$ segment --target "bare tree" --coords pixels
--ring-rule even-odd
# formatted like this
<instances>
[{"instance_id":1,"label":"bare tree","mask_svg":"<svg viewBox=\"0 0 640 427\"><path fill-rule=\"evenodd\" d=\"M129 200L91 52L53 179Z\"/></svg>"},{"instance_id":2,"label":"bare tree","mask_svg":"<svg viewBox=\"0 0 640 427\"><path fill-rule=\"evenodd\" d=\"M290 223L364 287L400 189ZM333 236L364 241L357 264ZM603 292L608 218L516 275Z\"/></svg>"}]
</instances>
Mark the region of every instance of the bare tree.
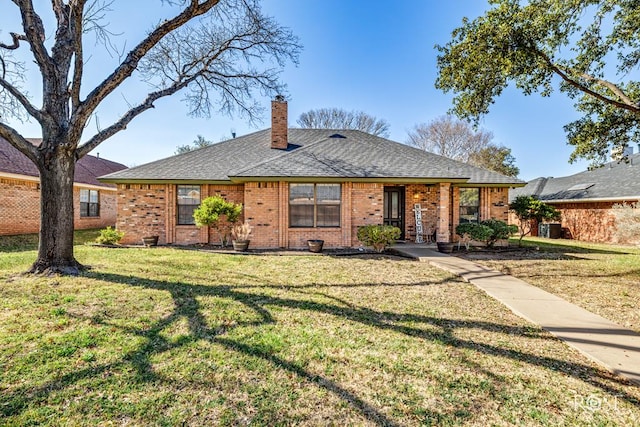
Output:
<instances>
[{"instance_id":1,"label":"bare tree","mask_svg":"<svg viewBox=\"0 0 640 427\"><path fill-rule=\"evenodd\" d=\"M493 133L482 130L475 131L470 123L456 119L451 116L445 115L437 118L428 123L417 124L408 134L408 142L415 147L453 159L465 162L469 160L470 155L477 152L486 147L490 144L493 138Z\"/></svg>"},{"instance_id":2,"label":"bare tree","mask_svg":"<svg viewBox=\"0 0 640 427\"><path fill-rule=\"evenodd\" d=\"M302 128L329 129L347 129L358 130L378 136L385 137L389 137L389 123L382 119L378 119L362 111L348 111L336 108L322 108L315 110L311 110L300 115L296 123Z\"/></svg>"},{"instance_id":3,"label":"bare tree","mask_svg":"<svg viewBox=\"0 0 640 427\"><path fill-rule=\"evenodd\" d=\"M207 116L214 110L229 114L239 111L252 120L259 111L259 105L251 98L254 92L274 94L283 90L277 79L279 69L288 61L297 62L300 46L290 31L278 25L273 19L262 14L258 0L165 0L159 3L171 9L173 15L156 23L140 41L121 57L116 67L93 88L84 88L87 57L95 61L99 52L85 52L86 40L91 33L108 48L113 47L105 21L108 3L101 0L52 0L46 7L44 2L37 2L37 11L32 0L12 0L14 10L4 5L2 14L14 12L22 27L22 33L11 33L11 40L0 45L0 134L38 166L41 183L41 218L38 257L29 271L73 274L83 267L73 257L73 180L76 161L128 125L134 118L154 106L155 101L182 91L193 115ZM113 122L89 135L87 125L99 106L106 100L120 97L123 83L148 83L149 92L139 100L127 100L126 112ZM7 123L5 116L29 116L41 125L43 141L36 147ZM40 97L32 97L21 89L21 68L34 62L43 82ZM44 22L52 22L53 31L46 31ZM140 4L148 13L155 8ZM40 100L40 107L33 100Z\"/></svg>"}]
</instances>

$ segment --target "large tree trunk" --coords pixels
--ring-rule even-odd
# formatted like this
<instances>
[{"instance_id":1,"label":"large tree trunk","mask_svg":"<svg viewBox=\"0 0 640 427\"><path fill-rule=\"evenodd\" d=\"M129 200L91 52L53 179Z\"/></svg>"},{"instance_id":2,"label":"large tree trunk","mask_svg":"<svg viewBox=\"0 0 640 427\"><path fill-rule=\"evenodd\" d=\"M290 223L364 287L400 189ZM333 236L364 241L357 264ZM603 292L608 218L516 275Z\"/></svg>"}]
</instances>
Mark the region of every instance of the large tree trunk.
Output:
<instances>
[{"instance_id":1,"label":"large tree trunk","mask_svg":"<svg viewBox=\"0 0 640 427\"><path fill-rule=\"evenodd\" d=\"M74 224L74 198L73 189L75 162L73 150L66 150L62 146L58 146L55 153L43 153L39 163L40 177L40 191L41 201L38 258L28 272L35 273L75 275L82 269L82 265L75 260L73 252Z\"/></svg>"}]
</instances>

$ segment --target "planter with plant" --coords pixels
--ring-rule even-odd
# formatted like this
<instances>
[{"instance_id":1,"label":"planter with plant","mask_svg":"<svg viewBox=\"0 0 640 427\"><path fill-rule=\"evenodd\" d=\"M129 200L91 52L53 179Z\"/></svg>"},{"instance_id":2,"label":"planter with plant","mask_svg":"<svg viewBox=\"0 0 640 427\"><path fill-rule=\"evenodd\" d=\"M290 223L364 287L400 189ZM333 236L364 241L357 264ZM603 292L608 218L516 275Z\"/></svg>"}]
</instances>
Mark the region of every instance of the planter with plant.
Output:
<instances>
[{"instance_id":1,"label":"planter with plant","mask_svg":"<svg viewBox=\"0 0 640 427\"><path fill-rule=\"evenodd\" d=\"M234 250L239 251L247 251L250 243L249 237L251 233L251 227L247 221L243 223L234 225L232 229L232 242Z\"/></svg>"},{"instance_id":2,"label":"planter with plant","mask_svg":"<svg viewBox=\"0 0 640 427\"><path fill-rule=\"evenodd\" d=\"M198 208L194 212L193 216L196 224L199 227L207 226L215 229L219 235L221 246L224 247L228 245L231 229L238 220L242 212L242 204L237 204L230 202L219 196L213 196L204 199Z\"/></svg>"},{"instance_id":3,"label":"planter with plant","mask_svg":"<svg viewBox=\"0 0 640 427\"><path fill-rule=\"evenodd\" d=\"M100 230L99 235L96 239L96 242L103 245L117 245L122 238L123 238L125 233L109 226L104 229Z\"/></svg>"},{"instance_id":4,"label":"planter with plant","mask_svg":"<svg viewBox=\"0 0 640 427\"><path fill-rule=\"evenodd\" d=\"M376 252L382 253L387 247L392 245L401 235L401 231L398 227L385 225L368 225L359 227L357 233L357 237L364 245L373 247Z\"/></svg>"}]
</instances>

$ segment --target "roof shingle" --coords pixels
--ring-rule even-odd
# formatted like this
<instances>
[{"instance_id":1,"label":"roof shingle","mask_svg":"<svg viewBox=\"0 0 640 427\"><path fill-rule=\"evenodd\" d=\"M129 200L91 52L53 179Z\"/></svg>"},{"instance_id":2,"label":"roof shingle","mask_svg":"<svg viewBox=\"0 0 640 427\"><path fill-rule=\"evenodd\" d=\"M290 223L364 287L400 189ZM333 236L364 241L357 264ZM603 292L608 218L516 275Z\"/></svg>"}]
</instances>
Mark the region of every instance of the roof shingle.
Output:
<instances>
[{"instance_id":1,"label":"roof shingle","mask_svg":"<svg viewBox=\"0 0 640 427\"><path fill-rule=\"evenodd\" d=\"M522 181L417 149L403 144L355 130L293 129L289 130L289 148L285 151L270 148L270 133L269 129L119 172L102 177L106 182L125 182L129 180L194 181L226 181L274 178L282 178L373 179L388 178L462 180L473 184L522 185Z\"/></svg>"},{"instance_id":2,"label":"roof shingle","mask_svg":"<svg viewBox=\"0 0 640 427\"><path fill-rule=\"evenodd\" d=\"M630 155L627 162L612 161L599 168L585 171L570 176L555 178L537 178L528 182L526 186L510 191L510 200L520 195L533 195L546 202L572 201L581 202L595 200L640 200L640 154Z\"/></svg>"}]
</instances>

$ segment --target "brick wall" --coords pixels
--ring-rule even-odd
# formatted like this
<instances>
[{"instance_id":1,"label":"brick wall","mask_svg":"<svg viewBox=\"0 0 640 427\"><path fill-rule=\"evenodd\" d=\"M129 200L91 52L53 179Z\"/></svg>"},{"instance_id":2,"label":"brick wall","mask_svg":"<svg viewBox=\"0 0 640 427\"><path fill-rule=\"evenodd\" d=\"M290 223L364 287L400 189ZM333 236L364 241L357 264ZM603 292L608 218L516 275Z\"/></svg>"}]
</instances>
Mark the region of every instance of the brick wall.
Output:
<instances>
[{"instance_id":1,"label":"brick wall","mask_svg":"<svg viewBox=\"0 0 640 427\"><path fill-rule=\"evenodd\" d=\"M281 227L279 214L283 208L283 203L281 199L281 193L286 193L286 199L288 203L288 185L285 183L271 182L253 182L244 184L244 216L251 226L253 230L251 236L251 247L256 248L277 248L287 245L283 241L282 243L280 233ZM283 215L287 213L283 211Z\"/></svg>"},{"instance_id":2,"label":"brick wall","mask_svg":"<svg viewBox=\"0 0 640 427\"><path fill-rule=\"evenodd\" d=\"M617 238L615 235L617 228L616 219L612 211L612 207L615 202L594 202L590 203L556 203L550 204L561 212L561 225L567 232L564 237L589 242L612 243L617 243ZM519 225L519 219L511 212L509 215L509 223ZM528 235L537 236L537 225L534 220L532 231Z\"/></svg>"},{"instance_id":3,"label":"brick wall","mask_svg":"<svg viewBox=\"0 0 640 427\"><path fill-rule=\"evenodd\" d=\"M142 237L147 236L158 235L160 245L173 240L171 235L167 240L166 219L175 213L175 209L171 209L167 202L169 185L161 184L117 184L117 228L126 233L120 243L127 244L141 244Z\"/></svg>"},{"instance_id":4,"label":"brick wall","mask_svg":"<svg viewBox=\"0 0 640 427\"><path fill-rule=\"evenodd\" d=\"M351 246L359 246L362 244L357 238L357 231L358 227L366 225L382 225L384 218L384 207L383 203L384 195L384 185L376 183L352 183L350 192L351 196L350 204L351 206Z\"/></svg>"},{"instance_id":5,"label":"brick wall","mask_svg":"<svg viewBox=\"0 0 640 427\"><path fill-rule=\"evenodd\" d=\"M405 186L405 218L405 234L406 240L415 241L416 235L415 223L416 225L414 206L416 204L420 204L422 212L423 235L426 242L426 237L433 234L436 229L437 219L438 192L435 185L413 184Z\"/></svg>"},{"instance_id":6,"label":"brick wall","mask_svg":"<svg viewBox=\"0 0 640 427\"><path fill-rule=\"evenodd\" d=\"M39 183L35 181L31 181L0 178L0 235L7 235L33 233L39 232L40 206Z\"/></svg>"},{"instance_id":7,"label":"brick wall","mask_svg":"<svg viewBox=\"0 0 640 427\"><path fill-rule=\"evenodd\" d=\"M38 233L40 224L40 194L39 185L37 181L8 178L0 178L0 235L8 235L32 233ZM115 225L116 221L116 200L115 189L99 188L100 217L81 218L79 200L81 186L74 186L74 225L76 229L102 228Z\"/></svg>"},{"instance_id":8,"label":"brick wall","mask_svg":"<svg viewBox=\"0 0 640 427\"><path fill-rule=\"evenodd\" d=\"M611 209L614 203L612 202L600 202L598 203L565 203L552 205L561 211L562 218L561 222L563 227L568 229L572 238L577 240L595 242L615 242L616 221Z\"/></svg>"},{"instance_id":9,"label":"brick wall","mask_svg":"<svg viewBox=\"0 0 640 427\"><path fill-rule=\"evenodd\" d=\"M289 184L285 182L253 182L242 185L202 185L201 198L217 195L235 203L243 203L243 220L248 221L253 230L250 238L252 248L306 248L308 239L323 239L327 248L361 246L357 238L357 230L359 226L383 223L384 184L380 183L342 183L341 228L288 228L289 202ZM119 185L118 190L118 228L127 233L122 243L139 243L144 235L158 234L160 243L190 244L197 243L219 243L219 236L215 230L200 229L194 226L179 226L175 224L175 185ZM413 208L415 203L420 203L423 209L423 225L426 232L432 232L438 227L439 240L449 240L453 235L452 225L457 223L457 189L449 184L427 185L405 185L405 234L409 240L415 240L415 219ZM482 209L486 215L504 216L505 207L493 205L506 200L507 191L502 189L482 189ZM452 197L454 209L450 209Z\"/></svg>"}]
</instances>

